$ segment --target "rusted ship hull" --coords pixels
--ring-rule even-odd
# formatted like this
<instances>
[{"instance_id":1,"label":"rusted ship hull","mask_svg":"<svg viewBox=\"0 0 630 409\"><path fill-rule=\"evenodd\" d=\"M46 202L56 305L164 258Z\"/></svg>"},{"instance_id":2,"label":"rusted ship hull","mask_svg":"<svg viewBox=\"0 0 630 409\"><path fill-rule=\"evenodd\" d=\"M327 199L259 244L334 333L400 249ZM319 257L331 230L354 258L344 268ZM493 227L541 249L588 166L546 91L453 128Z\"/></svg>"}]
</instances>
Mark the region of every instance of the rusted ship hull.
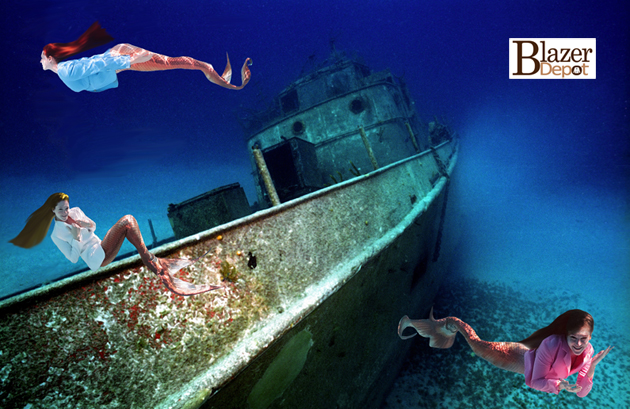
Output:
<instances>
[{"instance_id":1,"label":"rusted ship hull","mask_svg":"<svg viewBox=\"0 0 630 409\"><path fill-rule=\"evenodd\" d=\"M287 333L268 347L233 380L220 389L203 404L202 408L379 408L406 357L409 345L399 342L396 332L397 321L405 311L428 312L448 265L448 254L452 247L437 249L440 214L445 203L446 178L443 178L398 224L370 246L365 247L346 264L335 267L347 271L336 289L305 317L291 326ZM414 193L391 196L392 202L410 200ZM400 183L408 188L414 183L403 177L403 172L391 171L401 177ZM354 215L362 221L365 215L361 210ZM412 168L424 162L418 160L407 165ZM396 210L390 207L383 215ZM435 251L443 251L441 257ZM256 389L264 388L264 393ZM285 368L280 370L273 365Z\"/></svg>"},{"instance_id":2,"label":"rusted ship hull","mask_svg":"<svg viewBox=\"0 0 630 409\"><path fill-rule=\"evenodd\" d=\"M396 332L398 317L413 310L420 317L430 307L449 259L447 246L441 246L450 174L455 166L457 142L448 128L435 122L425 125L419 120L406 85L387 71L373 73L362 63L334 54L330 63L295 81L275 98L268 110L254 115L246 130L253 163L261 171L254 176L259 208L274 206L250 215L242 189L233 184L169 207L169 219L179 240L151 250L160 257L195 258L210 253L179 273L180 278L196 283L223 284L222 289L186 298L171 293L142 265L138 256L121 260L95 272L83 273L0 302L0 407L33 408L322 408L376 408L398 371L409 344L399 342ZM224 217L241 217L226 224Z\"/></svg>"},{"instance_id":3,"label":"rusted ship hull","mask_svg":"<svg viewBox=\"0 0 630 409\"><path fill-rule=\"evenodd\" d=\"M152 407L187 408L200 407L325 407L362 407L378 400L384 389L374 384L391 380L405 351L396 338L395 325L401 312L428 308L439 283L445 256L433 262L447 178L441 174L434 156L428 151L367 174L154 250L161 257L195 257L213 246L213 253L188 270L183 277L195 282L224 283L226 289L188 298L171 295L136 257L120 261L97 272L89 272L4 301L0 306L0 333L2 381L1 406L26 407ZM251 394L280 351L297 334L301 334L287 354L298 351L304 362L287 375L273 375L267 389L280 391L271 398ZM455 163L454 141L442 145L436 150L450 173ZM255 268L248 266L250 251L258 259Z\"/></svg>"}]
</instances>

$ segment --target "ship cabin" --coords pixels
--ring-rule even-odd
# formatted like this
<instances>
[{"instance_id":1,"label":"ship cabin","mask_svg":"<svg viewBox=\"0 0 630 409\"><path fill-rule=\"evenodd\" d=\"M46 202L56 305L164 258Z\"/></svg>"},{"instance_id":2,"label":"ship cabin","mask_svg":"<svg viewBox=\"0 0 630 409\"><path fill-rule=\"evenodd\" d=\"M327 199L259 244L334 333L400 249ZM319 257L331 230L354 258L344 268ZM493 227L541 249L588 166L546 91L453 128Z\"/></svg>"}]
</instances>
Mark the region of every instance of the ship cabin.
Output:
<instances>
[{"instance_id":1,"label":"ship cabin","mask_svg":"<svg viewBox=\"0 0 630 409\"><path fill-rule=\"evenodd\" d=\"M429 147L429 131L417 118L413 100L404 82L386 70L373 73L366 65L354 59L337 57L329 64L302 77L281 92L266 111L255 114L245 127L248 132L248 147L261 151L281 202L285 202L322 188L363 174L423 151ZM252 162L258 199L261 207L270 205L270 199L253 154Z\"/></svg>"}]
</instances>

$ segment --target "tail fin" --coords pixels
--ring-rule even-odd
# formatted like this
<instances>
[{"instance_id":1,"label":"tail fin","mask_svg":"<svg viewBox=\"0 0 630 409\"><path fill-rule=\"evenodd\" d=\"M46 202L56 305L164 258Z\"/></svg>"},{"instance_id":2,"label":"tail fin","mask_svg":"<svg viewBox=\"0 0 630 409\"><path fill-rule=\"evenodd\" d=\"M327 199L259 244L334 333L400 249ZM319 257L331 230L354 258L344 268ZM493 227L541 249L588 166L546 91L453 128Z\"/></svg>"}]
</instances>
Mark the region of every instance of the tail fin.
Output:
<instances>
[{"instance_id":1,"label":"tail fin","mask_svg":"<svg viewBox=\"0 0 630 409\"><path fill-rule=\"evenodd\" d=\"M225 69L221 77L229 84L231 82L232 72L231 65L229 60L229 56L226 52L227 62L227 64Z\"/></svg>"},{"instance_id":2,"label":"tail fin","mask_svg":"<svg viewBox=\"0 0 630 409\"><path fill-rule=\"evenodd\" d=\"M205 284L197 285L180 279L174 276L173 274L182 269L194 264L207 255L210 250L209 250L201 256L195 259L176 259L172 258L166 259L159 258L159 265L163 268L156 273L161 279L164 285L171 291L179 295L186 296L194 295L203 293L217 289L223 288L223 286L214 286Z\"/></svg>"},{"instance_id":3,"label":"tail fin","mask_svg":"<svg viewBox=\"0 0 630 409\"><path fill-rule=\"evenodd\" d=\"M160 259L160 263L162 266L167 268L169 273L172 274L193 264L194 264L194 261L186 259Z\"/></svg>"},{"instance_id":4,"label":"tail fin","mask_svg":"<svg viewBox=\"0 0 630 409\"><path fill-rule=\"evenodd\" d=\"M221 286L213 286L205 284L198 285L176 278L166 269L164 269L157 273L165 286L173 293L183 296L189 296L203 293L217 289L224 288Z\"/></svg>"},{"instance_id":5,"label":"tail fin","mask_svg":"<svg viewBox=\"0 0 630 409\"><path fill-rule=\"evenodd\" d=\"M203 293L217 289L224 288L221 286L213 286L205 284L200 285L196 285L186 281L171 276L173 287L168 289L178 294L184 296L188 296Z\"/></svg>"},{"instance_id":6,"label":"tail fin","mask_svg":"<svg viewBox=\"0 0 630 409\"><path fill-rule=\"evenodd\" d=\"M206 256L212 249L211 246L204 254L194 259L190 259L160 258L160 263L162 266L167 268L169 273L172 274L176 273L178 271L196 263Z\"/></svg>"},{"instance_id":7,"label":"tail fin","mask_svg":"<svg viewBox=\"0 0 630 409\"><path fill-rule=\"evenodd\" d=\"M401 339L407 339L414 336L416 334L404 336L402 335L404 330L409 327L413 327L421 337L430 338L430 346L434 348L440 348L445 349L449 348L453 345L457 332L450 331L446 326L446 319L435 320L433 314L433 308L431 308L429 319L412 320L405 316L402 317L399 323L398 330L398 334Z\"/></svg>"}]
</instances>

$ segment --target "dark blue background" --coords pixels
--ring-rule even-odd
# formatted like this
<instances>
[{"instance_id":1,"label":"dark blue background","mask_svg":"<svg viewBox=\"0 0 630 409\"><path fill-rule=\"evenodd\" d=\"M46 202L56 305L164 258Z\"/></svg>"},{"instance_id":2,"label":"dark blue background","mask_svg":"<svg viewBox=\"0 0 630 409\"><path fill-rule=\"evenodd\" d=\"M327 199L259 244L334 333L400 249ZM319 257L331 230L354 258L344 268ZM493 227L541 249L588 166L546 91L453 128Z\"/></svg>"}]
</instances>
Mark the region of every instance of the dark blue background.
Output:
<instances>
[{"instance_id":1,"label":"dark blue background","mask_svg":"<svg viewBox=\"0 0 630 409\"><path fill-rule=\"evenodd\" d=\"M532 199L532 189L539 195L569 189L574 195L597 198L603 190L627 211L629 147L628 116L628 6L622 1L525 2L521 1L315 1L293 0L255 1L28 1L4 0L0 6L0 48L3 53L0 170L2 255L5 269L14 275L14 281L4 281L3 293L83 266L69 264L49 240L32 250L21 250L5 243L20 231L26 217L54 191L65 191L98 225L101 238L120 215L135 214L146 236L148 218L152 218L160 239L173 234L166 218L166 206L235 180L244 185L250 201L255 200L247 151L237 117L250 109L264 109L271 98L300 74L312 54L319 63L329 55L329 40L334 39L337 49L360 53L374 71L388 68L407 82L421 116L428 121L435 115L446 119L462 138L459 192L462 213L474 205L485 210L484 227L502 237L519 226L499 224L503 220L527 222L545 211L544 205L533 214L515 216L503 211ZM243 91L231 91L209 83L201 73L182 70L150 73L126 72L119 74L119 88L100 93L70 92L53 72L41 70L40 54L45 43L73 41L97 19L116 41L85 54L100 53L116 43L126 42L169 56L187 55L210 63L222 73L226 51L230 53L236 84L240 84L238 70L247 56L253 58L252 80ZM597 80L509 80L508 75L508 39L512 37L580 37L597 39ZM463 227L468 237L483 241L477 217L469 217ZM587 201L580 219L590 220L590 208L608 206ZM461 254L479 253L479 242L470 242ZM627 242L607 247L617 254L627 251ZM628 225L627 217L610 223ZM524 212L536 208L530 201Z\"/></svg>"},{"instance_id":2,"label":"dark blue background","mask_svg":"<svg viewBox=\"0 0 630 409\"><path fill-rule=\"evenodd\" d=\"M389 68L406 79L421 111L428 119L434 114L446 116L465 135L466 127L483 115L481 107L500 107L507 117L518 107L529 111L528 123L532 131L527 139L514 141L505 134L510 143L544 145L544 161L561 157L575 177L573 164L594 153L602 163L577 172L604 173L627 162L628 58L628 19L622 2L519 2L457 1L433 2L385 1L277 1L258 2L198 1L87 1L18 2L10 0L2 3L2 46L5 62L2 67L3 110L2 117L2 173L20 175L61 170L82 173L108 170L125 174L144 161L161 159L225 161L240 160L243 154L242 133L234 117L243 106L254 107L261 98L269 98L295 78L313 52L319 62L327 57L329 39L335 38L338 49L359 52L375 70ZM220 73L224 66L224 52L229 52L235 69L247 57L254 59L252 83L242 92L231 92L206 83L199 72L121 73L119 89L98 94L70 92L52 72L43 72L37 61L44 43L74 40L96 19L115 37L116 42L87 53L101 52L117 42L127 42L165 55L188 55L210 62ZM595 81L517 81L508 79L508 41L509 37L597 37L598 73ZM88 157L81 154L88 150L96 153Z\"/></svg>"}]
</instances>

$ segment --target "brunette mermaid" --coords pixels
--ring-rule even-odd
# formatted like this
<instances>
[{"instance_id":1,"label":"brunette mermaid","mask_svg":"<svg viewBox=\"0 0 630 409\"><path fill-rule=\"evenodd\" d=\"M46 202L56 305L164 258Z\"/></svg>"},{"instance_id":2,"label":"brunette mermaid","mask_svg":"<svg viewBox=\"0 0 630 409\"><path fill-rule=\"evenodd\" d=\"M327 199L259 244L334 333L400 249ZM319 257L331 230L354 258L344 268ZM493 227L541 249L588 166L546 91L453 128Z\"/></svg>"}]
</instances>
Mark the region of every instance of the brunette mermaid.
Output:
<instances>
[{"instance_id":1,"label":"brunette mermaid","mask_svg":"<svg viewBox=\"0 0 630 409\"><path fill-rule=\"evenodd\" d=\"M432 308L428 320L412 320L405 316L400 320L398 330L399 335L403 340L415 336L415 334L403 336L404 328L413 327L421 336L430 338L430 346L434 348L449 348L453 345L457 332L461 333L475 354L499 368L513 372L523 373L523 357L528 348L518 342L490 342L481 340L470 326L456 317L451 317L435 320L433 316Z\"/></svg>"},{"instance_id":2,"label":"brunette mermaid","mask_svg":"<svg viewBox=\"0 0 630 409\"><path fill-rule=\"evenodd\" d=\"M70 43L51 43L46 45L41 54L41 62L43 70L50 70L58 74L61 80L72 90L76 92L85 91L98 92L118 87L117 73L128 70L137 71L158 71L176 69L201 70L208 80L225 88L237 90L241 89L247 84L251 77L251 73L248 67L251 63L251 59L247 58L241 69L242 85L236 86L231 84L232 71L228 56L226 67L221 77L210 64L188 57L171 57L159 54L128 44L118 44L104 53L87 58L77 60L63 61L71 56L114 40L96 21L91 27L76 40Z\"/></svg>"},{"instance_id":3,"label":"brunette mermaid","mask_svg":"<svg viewBox=\"0 0 630 409\"><path fill-rule=\"evenodd\" d=\"M54 228L51 237L53 241L61 251L71 262L76 263L80 256L92 271L112 263L119 251L125 238L136 248L144 264L161 279L163 283L170 291L183 296L188 296L206 292L223 287L206 285L196 285L174 277L173 273L196 262L206 254L194 260L176 259L161 259L149 252L144 242L136 219L130 215L122 217L106 234L102 242L94 233L96 224L90 219L77 207L69 208L68 194L60 193L55 193L48 198L45 204L33 213L28 219L26 225L18 236L9 241L19 247L30 248L40 243L46 235L53 220Z\"/></svg>"},{"instance_id":4,"label":"brunette mermaid","mask_svg":"<svg viewBox=\"0 0 630 409\"><path fill-rule=\"evenodd\" d=\"M475 354L498 368L524 375L526 384L534 389L557 394L561 390L575 393L580 397L586 396L592 388L595 368L613 347L611 346L593 356L594 350L589 342L594 328L594 321L591 315L581 310L569 310L557 317L550 325L535 332L530 337L518 342L489 342L480 339L470 325L455 317L447 317L435 321L432 308L428 319L412 320L404 315L398 324L398 334L401 339L408 339L416 335L403 335L405 328L413 328L420 335L430 339L430 346L434 348L451 348L458 332L462 334ZM564 379L575 373L579 373L576 384L571 384Z\"/></svg>"}]
</instances>

